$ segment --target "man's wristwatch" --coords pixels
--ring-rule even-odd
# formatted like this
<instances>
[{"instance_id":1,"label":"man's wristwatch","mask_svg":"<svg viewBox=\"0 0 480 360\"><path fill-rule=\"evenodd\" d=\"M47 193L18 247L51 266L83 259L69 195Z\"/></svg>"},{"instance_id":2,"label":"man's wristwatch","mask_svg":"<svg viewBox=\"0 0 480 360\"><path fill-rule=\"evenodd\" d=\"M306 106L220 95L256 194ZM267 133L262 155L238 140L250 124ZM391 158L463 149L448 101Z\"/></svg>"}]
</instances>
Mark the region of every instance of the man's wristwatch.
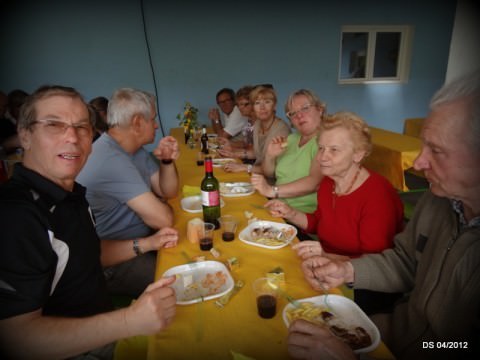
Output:
<instances>
[{"instance_id":1,"label":"man's wristwatch","mask_svg":"<svg viewBox=\"0 0 480 360\"><path fill-rule=\"evenodd\" d=\"M140 246L139 245L139 239L137 238L133 240L133 250L137 256L139 256L143 254L143 252Z\"/></svg>"},{"instance_id":2,"label":"man's wristwatch","mask_svg":"<svg viewBox=\"0 0 480 360\"><path fill-rule=\"evenodd\" d=\"M277 199L279 198L279 190L278 186L272 186L272 189L274 194L274 198Z\"/></svg>"}]
</instances>

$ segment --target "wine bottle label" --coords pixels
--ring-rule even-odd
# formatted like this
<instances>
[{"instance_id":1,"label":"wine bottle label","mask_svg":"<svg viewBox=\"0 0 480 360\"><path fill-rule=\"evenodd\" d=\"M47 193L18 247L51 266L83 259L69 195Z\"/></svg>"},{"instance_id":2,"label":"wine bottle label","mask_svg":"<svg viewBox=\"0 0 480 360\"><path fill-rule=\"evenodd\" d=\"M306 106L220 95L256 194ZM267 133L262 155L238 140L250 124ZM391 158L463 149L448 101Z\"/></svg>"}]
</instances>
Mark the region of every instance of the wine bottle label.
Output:
<instances>
[{"instance_id":1,"label":"wine bottle label","mask_svg":"<svg viewBox=\"0 0 480 360\"><path fill-rule=\"evenodd\" d=\"M201 191L202 205L205 206L217 206L220 204L220 200L219 191L213 191L209 192L205 191Z\"/></svg>"}]
</instances>

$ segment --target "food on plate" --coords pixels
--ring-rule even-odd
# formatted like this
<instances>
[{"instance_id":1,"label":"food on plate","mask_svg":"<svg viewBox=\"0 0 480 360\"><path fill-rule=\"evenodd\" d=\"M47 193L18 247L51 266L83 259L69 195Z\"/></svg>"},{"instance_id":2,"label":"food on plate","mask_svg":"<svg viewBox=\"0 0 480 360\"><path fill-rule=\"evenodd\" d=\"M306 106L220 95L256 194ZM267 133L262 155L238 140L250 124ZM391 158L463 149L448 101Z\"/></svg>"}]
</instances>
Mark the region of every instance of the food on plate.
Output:
<instances>
[{"instance_id":1,"label":"food on plate","mask_svg":"<svg viewBox=\"0 0 480 360\"><path fill-rule=\"evenodd\" d=\"M336 336L346 343L354 350L364 348L370 346L372 343L372 339L366 330L360 326L348 326L341 321L331 310L323 306L317 305L311 302L301 302L299 307L291 307L286 310L286 316L289 323L290 323L298 319L303 319L311 322L328 326L329 330Z\"/></svg>"},{"instance_id":2,"label":"food on plate","mask_svg":"<svg viewBox=\"0 0 480 360\"><path fill-rule=\"evenodd\" d=\"M250 234L250 240L257 243L270 246L276 246L281 245L288 241L294 234L294 229L290 227L288 228L278 228L271 226L261 226L253 228Z\"/></svg>"},{"instance_id":3,"label":"food on plate","mask_svg":"<svg viewBox=\"0 0 480 360\"><path fill-rule=\"evenodd\" d=\"M251 193L253 189L252 185L249 183L226 183L222 182L221 184L220 182L220 192L224 194L242 194Z\"/></svg>"},{"instance_id":4,"label":"food on plate","mask_svg":"<svg viewBox=\"0 0 480 360\"><path fill-rule=\"evenodd\" d=\"M227 275L222 271L217 271L213 273L206 273L203 278L197 281L193 281L193 276L188 274L189 275L183 275L177 276L177 281L183 284L184 291L183 292L183 297L182 301L186 301L202 297L216 294L220 292L222 287L226 284L227 280Z\"/></svg>"},{"instance_id":5,"label":"food on plate","mask_svg":"<svg viewBox=\"0 0 480 360\"><path fill-rule=\"evenodd\" d=\"M214 158L213 161L213 165L216 166L223 166L228 163L231 162L235 162L235 160L231 158Z\"/></svg>"},{"instance_id":6,"label":"food on plate","mask_svg":"<svg viewBox=\"0 0 480 360\"><path fill-rule=\"evenodd\" d=\"M189 221L187 227L187 239L192 243L198 243L203 234L204 224L204 222L199 218L194 218Z\"/></svg>"}]
</instances>

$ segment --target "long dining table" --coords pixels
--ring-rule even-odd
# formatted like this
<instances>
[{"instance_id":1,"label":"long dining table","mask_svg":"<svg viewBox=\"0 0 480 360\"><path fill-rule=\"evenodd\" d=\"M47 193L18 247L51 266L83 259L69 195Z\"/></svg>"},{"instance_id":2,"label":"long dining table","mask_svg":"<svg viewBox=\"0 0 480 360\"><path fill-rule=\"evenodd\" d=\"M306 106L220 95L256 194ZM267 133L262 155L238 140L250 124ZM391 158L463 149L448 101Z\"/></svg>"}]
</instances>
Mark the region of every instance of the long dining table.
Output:
<instances>
[{"instance_id":1,"label":"long dining table","mask_svg":"<svg viewBox=\"0 0 480 360\"><path fill-rule=\"evenodd\" d=\"M373 147L372 152L366 159L364 163L365 167L375 171L388 179L397 190L404 191L409 191L408 186L406 185L404 172L413 167L413 163L420 152L422 144L419 138L402 134L379 128L374 127L370 127Z\"/></svg>"},{"instance_id":2,"label":"long dining table","mask_svg":"<svg viewBox=\"0 0 480 360\"><path fill-rule=\"evenodd\" d=\"M288 330L282 318L282 310L289 302L282 297L278 299L276 315L270 319L263 319L257 314L256 299L252 285L254 280L264 276L275 268L282 268L285 278L285 292L292 297L298 299L322 295L311 288L304 278L301 269L301 261L289 245L275 250L250 245L239 240L238 233L249 224L245 211L252 213L259 220L275 221L284 223L282 219L274 218L261 206L268 200L257 192L247 196L233 197L222 197L225 204L221 211L222 215L227 214L235 216L239 222L235 240L225 243L221 238L220 230L216 230L214 236L214 247L220 254L217 258L208 251L201 251L198 244L190 243L187 238L187 222L196 217L202 217L202 213L190 213L182 210L181 203L182 194L169 201L175 213L174 227L179 230L179 241L176 247L159 251L157 260L156 279L160 278L168 269L181 265L198 256L205 256L205 260L212 260L226 263L229 258L235 257L238 261L238 267L231 270L231 274L235 282L240 280L245 284L223 308L217 306L214 299L187 305L177 305L175 319L168 328L154 335L145 338L126 339L118 344L115 356L117 360L126 359L142 355L145 359L288 359L287 342ZM199 187L204 174L204 166L196 166L196 156L199 151L199 143L193 149L184 144L183 128L173 128L170 134L176 138L180 145L181 156L176 162L180 177L181 189L187 192ZM214 175L221 182L249 182L248 173L227 173L220 167L214 167ZM391 352L382 344L371 353L375 359L392 359ZM342 294L341 289L331 289L329 293Z\"/></svg>"}]
</instances>

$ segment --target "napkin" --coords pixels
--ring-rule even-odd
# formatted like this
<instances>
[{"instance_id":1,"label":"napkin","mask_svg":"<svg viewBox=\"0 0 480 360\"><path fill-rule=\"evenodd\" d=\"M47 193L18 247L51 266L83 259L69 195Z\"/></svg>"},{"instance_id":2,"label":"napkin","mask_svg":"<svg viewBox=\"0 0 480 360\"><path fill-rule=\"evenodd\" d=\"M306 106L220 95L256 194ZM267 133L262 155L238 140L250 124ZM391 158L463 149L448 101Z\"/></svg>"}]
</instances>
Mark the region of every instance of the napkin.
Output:
<instances>
[{"instance_id":1,"label":"napkin","mask_svg":"<svg viewBox=\"0 0 480 360\"><path fill-rule=\"evenodd\" d=\"M183 195L185 197L199 195L201 194L201 191L199 186L196 186L184 185L182 189Z\"/></svg>"}]
</instances>

